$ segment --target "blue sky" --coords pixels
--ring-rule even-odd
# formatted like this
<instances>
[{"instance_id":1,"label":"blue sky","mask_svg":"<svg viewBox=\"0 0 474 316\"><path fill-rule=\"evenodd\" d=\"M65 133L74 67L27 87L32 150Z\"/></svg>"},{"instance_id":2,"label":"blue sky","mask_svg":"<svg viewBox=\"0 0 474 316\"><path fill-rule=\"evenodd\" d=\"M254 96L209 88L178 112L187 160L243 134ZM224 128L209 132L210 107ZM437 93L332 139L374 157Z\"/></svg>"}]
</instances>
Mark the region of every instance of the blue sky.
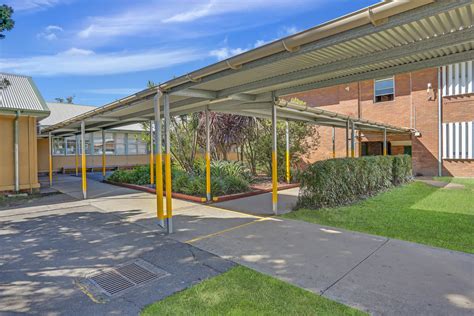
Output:
<instances>
[{"instance_id":1,"label":"blue sky","mask_svg":"<svg viewBox=\"0 0 474 316\"><path fill-rule=\"evenodd\" d=\"M379 1L373 0L199 0L95 0L3 0L14 8L15 29L6 33L6 39L0 41L0 71L23 74L32 76L46 100L50 101L57 97L75 96L75 103L100 106L145 88L148 80L159 83L271 41L317 25Z\"/></svg>"}]
</instances>

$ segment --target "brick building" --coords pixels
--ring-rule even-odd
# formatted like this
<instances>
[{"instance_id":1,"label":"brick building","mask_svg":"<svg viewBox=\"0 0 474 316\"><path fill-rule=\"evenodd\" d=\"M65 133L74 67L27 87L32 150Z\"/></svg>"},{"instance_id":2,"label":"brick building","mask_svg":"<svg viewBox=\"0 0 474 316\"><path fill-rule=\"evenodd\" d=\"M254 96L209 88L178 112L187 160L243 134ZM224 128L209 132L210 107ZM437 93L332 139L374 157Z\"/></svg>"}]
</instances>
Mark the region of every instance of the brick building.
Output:
<instances>
[{"instance_id":1,"label":"brick building","mask_svg":"<svg viewBox=\"0 0 474 316\"><path fill-rule=\"evenodd\" d=\"M473 62L469 61L438 68L431 68L397 75L389 77L363 81L307 91L292 96L306 102L310 105L360 118L411 128L415 132L410 136L397 136L388 134L388 154L412 154L414 173L418 175L437 175L439 166L439 144L442 151L442 175L468 177L474 176L474 136L473 123L474 119ZM383 135L362 133L357 137L356 156L382 154ZM310 161L332 158L333 152L332 138L333 129L329 127L320 127L321 143L320 148L311 154ZM346 131L342 129L335 129L336 157L346 157ZM442 118L440 127L438 111L438 72L440 75L442 101L441 108Z\"/></svg>"}]
</instances>

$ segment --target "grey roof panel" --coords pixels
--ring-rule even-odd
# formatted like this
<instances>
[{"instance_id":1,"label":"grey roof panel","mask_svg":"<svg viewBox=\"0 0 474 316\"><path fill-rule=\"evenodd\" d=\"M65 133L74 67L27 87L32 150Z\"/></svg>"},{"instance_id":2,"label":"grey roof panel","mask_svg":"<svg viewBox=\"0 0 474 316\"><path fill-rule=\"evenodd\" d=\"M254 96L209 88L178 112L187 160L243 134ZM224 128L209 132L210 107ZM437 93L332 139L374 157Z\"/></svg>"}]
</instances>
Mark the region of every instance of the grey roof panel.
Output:
<instances>
[{"instance_id":1,"label":"grey roof panel","mask_svg":"<svg viewBox=\"0 0 474 316\"><path fill-rule=\"evenodd\" d=\"M19 75L3 73L0 73L0 80L8 82L8 84L4 85L0 88L0 110L17 110L42 113L41 112L45 113L50 112L42 96L39 92L34 82L31 77Z\"/></svg>"}]
</instances>

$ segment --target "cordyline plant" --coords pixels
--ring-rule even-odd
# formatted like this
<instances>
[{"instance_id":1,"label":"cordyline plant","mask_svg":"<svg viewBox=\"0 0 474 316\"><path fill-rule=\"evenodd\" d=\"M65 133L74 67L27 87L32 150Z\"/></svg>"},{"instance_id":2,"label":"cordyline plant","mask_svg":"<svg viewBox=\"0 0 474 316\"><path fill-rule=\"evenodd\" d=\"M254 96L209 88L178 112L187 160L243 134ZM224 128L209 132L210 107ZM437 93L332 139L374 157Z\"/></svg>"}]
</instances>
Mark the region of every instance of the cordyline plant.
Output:
<instances>
[{"instance_id":1,"label":"cordyline plant","mask_svg":"<svg viewBox=\"0 0 474 316\"><path fill-rule=\"evenodd\" d=\"M213 112L209 113L210 127L210 142L212 155L216 159L228 160L228 154L233 146L240 147L247 137L247 129L257 123L255 118L229 114L224 114ZM204 149L206 145L206 127L205 114L201 112L199 126L199 145Z\"/></svg>"}]
</instances>

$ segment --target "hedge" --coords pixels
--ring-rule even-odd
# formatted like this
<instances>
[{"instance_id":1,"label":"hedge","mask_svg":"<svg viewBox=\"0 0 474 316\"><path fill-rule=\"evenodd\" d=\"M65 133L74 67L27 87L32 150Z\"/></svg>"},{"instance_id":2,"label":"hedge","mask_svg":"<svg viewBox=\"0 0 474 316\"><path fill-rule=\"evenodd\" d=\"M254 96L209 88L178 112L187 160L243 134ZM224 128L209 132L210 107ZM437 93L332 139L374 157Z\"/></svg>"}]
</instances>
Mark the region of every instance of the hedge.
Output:
<instances>
[{"instance_id":1,"label":"hedge","mask_svg":"<svg viewBox=\"0 0 474 316\"><path fill-rule=\"evenodd\" d=\"M304 171L300 175L300 192L296 208L308 208L315 209L325 207L334 207L349 204L374 195L387 189L407 182L412 179L412 170L411 157L408 155L401 155L397 156L371 156L355 158L347 158L319 161L311 165Z\"/></svg>"}]
</instances>

